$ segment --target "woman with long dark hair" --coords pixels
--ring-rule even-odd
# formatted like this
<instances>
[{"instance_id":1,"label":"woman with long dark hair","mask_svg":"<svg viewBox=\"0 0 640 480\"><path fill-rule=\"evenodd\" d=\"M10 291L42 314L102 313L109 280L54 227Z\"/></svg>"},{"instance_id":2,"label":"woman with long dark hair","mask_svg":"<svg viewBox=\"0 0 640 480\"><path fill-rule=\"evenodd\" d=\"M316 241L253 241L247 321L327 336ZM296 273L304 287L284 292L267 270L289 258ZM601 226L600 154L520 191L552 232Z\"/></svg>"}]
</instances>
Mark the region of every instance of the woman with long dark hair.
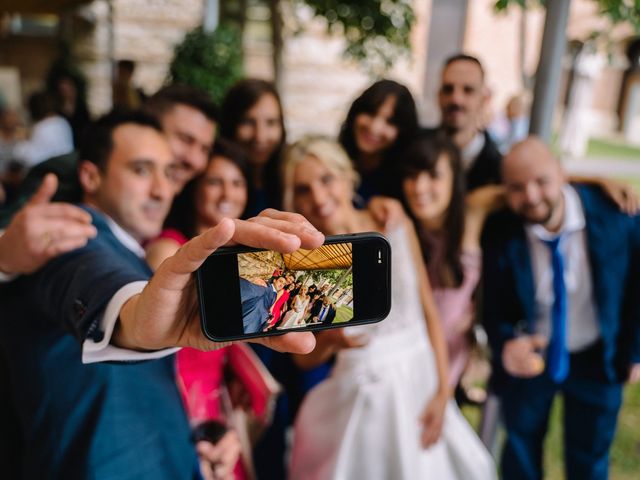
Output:
<instances>
[{"instance_id":1,"label":"woman with long dark hair","mask_svg":"<svg viewBox=\"0 0 640 480\"><path fill-rule=\"evenodd\" d=\"M244 79L235 84L227 93L222 105L221 133L223 137L232 139L246 148L250 164L250 172L249 183L254 197L248 207L247 215L252 216L269 207L278 208L280 203L279 165L286 138L282 107L279 95L274 85L270 82L258 79Z\"/></svg>"},{"instance_id":2,"label":"woman with long dark hair","mask_svg":"<svg viewBox=\"0 0 640 480\"><path fill-rule=\"evenodd\" d=\"M401 175L404 202L418 233L427 270L447 342L449 357L449 381L451 388L457 385L468 361L470 350L469 332L473 325L473 294L480 278L481 266L480 234L487 215L500 204L502 197L502 188L498 186L481 187L466 196L464 174L458 149L447 136L441 133L422 132L415 137L404 154Z\"/></svg>"},{"instance_id":3,"label":"woman with long dark hair","mask_svg":"<svg viewBox=\"0 0 640 480\"><path fill-rule=\"evenodd\" d=\"M352 103L340 132L339 141L354 163L355 168L362 179L358 192L363 201L367 201L374 195L400 196L397 168L402 159L402 152L408 143L418 130L418 120L414 99L407 87L395 81L384 79L376 82L369 87Z\"/></svg>"}]
</instances>

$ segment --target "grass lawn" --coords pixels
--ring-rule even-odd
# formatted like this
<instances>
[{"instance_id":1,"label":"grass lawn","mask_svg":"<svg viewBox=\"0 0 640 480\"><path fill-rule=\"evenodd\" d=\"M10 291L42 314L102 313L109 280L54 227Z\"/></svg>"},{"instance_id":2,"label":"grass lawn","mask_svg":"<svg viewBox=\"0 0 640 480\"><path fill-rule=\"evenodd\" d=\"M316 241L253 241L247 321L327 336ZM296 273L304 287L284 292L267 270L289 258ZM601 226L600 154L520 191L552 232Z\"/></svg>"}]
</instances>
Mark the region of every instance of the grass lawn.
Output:
<instances>
[{"instance_id":1,"label":"grass lawn","mask_svg":"<svg viewBox=\"0 0 640 480\"><path fill-rule=\"evenodd\" d=\"M620 412L617 431L611 452L610 475L610 480L637 480L640 476L640 384L626 387L623 406ZM552 411L549 429L545 444L545 478L551 480L559 480L564 478L563 463L562 429L561 416L562 405L560 401L556 401ZM472 407L464 407L463 414L476 429L479 424L480 416L479 409Z\"/></svg>"},{"instance_id":2,"label":"grass lawn","mask_svg":"<svg viewBox=\"0 0 640 480\"><path fill-rule=\"evenodd\" d=\"M587 157L621 158L629 159L634 158L640 161L640 147L608 140L598 139L590 139L588 144Z\"/></svg>"},{"instance_id":3,"label":"grass lawn","mask_svg":"<svg viewBox=\"0 0 640 480\"><path fill-rule=\"evenodd\" d=\"M353 319L353 309L345 305L341 305L343 306L338 307L336 313L336 317L332 323L341 323Z\"/></svg>"},{"instance_id":4,"label":"grass lawn","mask_svg":"<svg viewBox=\"0 0 640 480\"><path fill-rule=\"evenodd\" d=\"M591 138L588 143L587 153L587 157L599 158L622 159L628 160L636 158L640 162L640 146L629 144L619 141L607 139ZM552 151L556 154L560 154L560 149L558 145L558 135L554 133L551 137L550 144Z\"/></svg>"}]
</instances>

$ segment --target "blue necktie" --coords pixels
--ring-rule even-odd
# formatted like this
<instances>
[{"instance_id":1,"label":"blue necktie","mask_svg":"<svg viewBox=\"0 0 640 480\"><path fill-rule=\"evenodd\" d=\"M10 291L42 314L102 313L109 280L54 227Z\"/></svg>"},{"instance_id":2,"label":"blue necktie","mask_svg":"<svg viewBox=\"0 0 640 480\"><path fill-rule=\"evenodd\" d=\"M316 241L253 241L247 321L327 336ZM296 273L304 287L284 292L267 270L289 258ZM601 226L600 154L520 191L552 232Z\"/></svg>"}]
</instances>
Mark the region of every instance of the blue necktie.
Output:
<instances>
[{"instance_id":1,"label":"blue necktie","mask_svg":"<svg viewBox=\"0 0 640 480\"><path fill-rule=\"evenodd\" d=\"M551 315L551 337L549 341L547 355L547 370L550 376L556 383L560 383L565 380L569 372L569 355L567 347L567 294L564 279L564 262L560 248L560 237L553 240L545 241L551 252L551 256L553 272L553 284L554 300Z\"/></svg>"}]
</instances>

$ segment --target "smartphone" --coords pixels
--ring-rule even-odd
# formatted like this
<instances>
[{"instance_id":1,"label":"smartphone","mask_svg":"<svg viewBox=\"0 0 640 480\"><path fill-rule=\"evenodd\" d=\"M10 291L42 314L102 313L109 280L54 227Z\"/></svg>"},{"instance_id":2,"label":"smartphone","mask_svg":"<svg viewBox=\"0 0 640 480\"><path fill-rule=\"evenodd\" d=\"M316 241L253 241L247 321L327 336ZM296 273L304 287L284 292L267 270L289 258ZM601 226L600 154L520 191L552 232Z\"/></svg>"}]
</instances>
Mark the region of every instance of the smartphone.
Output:
<instances>
[{"instance_id":1,"label":"smartphone","mask_svg":"<svg viewBox=\"0 0 640 480\"><path fill-rule=\"evenodd\" d=\"M292 331L312 331L378 322L387 317L391 307L391 252L389 242L380 233L360 233L327 237L324 245L312 250L301 249L289 254L243 247L222 248L210 255L196 273L196 279L202 329L206 337L215 341L227 341L276 335Z\"/></svg>"}]
</instances>

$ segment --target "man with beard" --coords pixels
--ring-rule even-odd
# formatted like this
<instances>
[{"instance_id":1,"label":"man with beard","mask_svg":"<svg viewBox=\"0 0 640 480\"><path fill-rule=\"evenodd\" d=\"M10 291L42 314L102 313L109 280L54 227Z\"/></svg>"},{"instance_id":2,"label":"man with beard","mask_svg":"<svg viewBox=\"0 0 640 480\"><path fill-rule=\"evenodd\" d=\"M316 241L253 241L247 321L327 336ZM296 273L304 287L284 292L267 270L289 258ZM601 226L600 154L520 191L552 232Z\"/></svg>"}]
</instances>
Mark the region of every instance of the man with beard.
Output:
<instances>
[{"instance_id":1,"label":"man with beard","mask_svg":"<svg viewBox=\"0 0 640 480\"><path fill-rule=\"evenodd\" d=\"M483 318L493 351L492 387L501 399L507 437L502 459L502 472L505 479L536 479L542 477L542 448L551 406L557 393L564 397L565 452L567 479L607 479L610 448L622 399L622 384L629 379L636 381L640 375L640 306L637 300L640 290L640 217L623 214L597 188L568 185L560 165L542 141L530 137L514 147L503 160L502 173L508 208L488 219L483 240L484 302Z\"/></svg>"},{"instance_id":2,"label":"man with beard","mask_svg":"<svg viewBox=\"0 0 640 480\"><path fill-rule=\"evenodd\" d=\"M481 116L489 98L489 93L485 81L484 70L480 61L475 57L461 53L448 58L444 64L438 98L441 115L441 128L450 136L461 152L463 167L466 173L466 186L469 191L485 185L500 182L500 169L501 155L496 145L481 124Z\"/></svg>"}]
</instances>

